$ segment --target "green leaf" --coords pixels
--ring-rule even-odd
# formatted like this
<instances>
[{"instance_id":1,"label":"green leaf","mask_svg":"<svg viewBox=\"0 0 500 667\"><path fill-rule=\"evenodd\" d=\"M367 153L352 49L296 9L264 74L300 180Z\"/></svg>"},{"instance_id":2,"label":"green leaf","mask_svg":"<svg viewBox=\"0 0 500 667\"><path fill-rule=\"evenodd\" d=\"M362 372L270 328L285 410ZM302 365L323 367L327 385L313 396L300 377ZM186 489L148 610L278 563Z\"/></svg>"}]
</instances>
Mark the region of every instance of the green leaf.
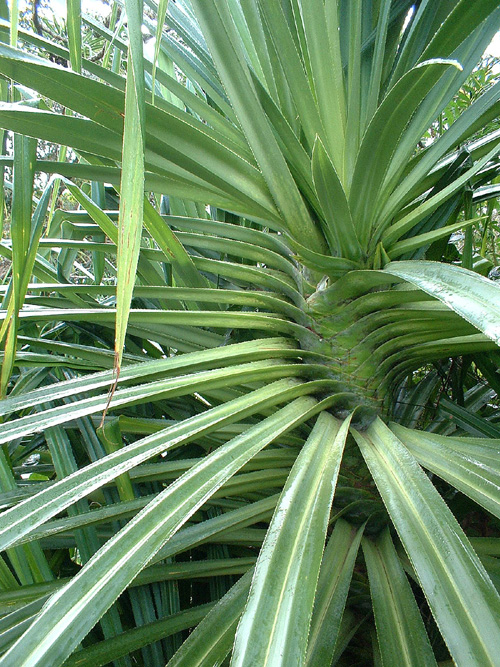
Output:
<instances>
[{"instance_id":1,"label":"green leaf","mask_svg":"<svg viewBox=\"0 0 500 667\"><path fill-rule=\"evenodd\" d=\"M10 44L13 46L17 46L18 37L19 17L19 5L18 0L13 0L12 4L9 5L10 31Z\"/></svg>"},{"instance_id":2,"label":"green leaf","mask_svg":"<svg viewBox=\"0 0 500 667\"><path fill-rule=\"evenodd\" d=\"M359 268L358 264L342 257L333 257L330 255L315 253L295 240L291 240L292 247L296 249L297 254L304 265L314 270L318 270L333 278L339 278L349 271L355 270Z\"/></svg>"},{"instance_id":3,"label":"green leaf","mask_svg":"<svg viewBox=\"0 0 500 667\"><path fill-rule=\"evenodd\" d=\"M192 260L181 243L166 222L149 202L145 197L144 200L144 225L154 239L160 248L170 260L181 284L192 288L200 287L204 288L208 287L208 282L195 267Z\"/></svg>"},{"instance_id":4,"label":"green leaf","mask_svg":"<svg viewBox=\"0 0 500 667\"><path fill-rule=\"evenodd\" d=\"M468 229L472 225L476 224L483 219L478 217L467 220L417 235L400 241L395 243L387 249L387 253L390 259L394 259L406 253L415 251L417 249L430 244L437 240L444 238L462 229Z\"/></svg>"},{"instance_id":5,"label":"green leaf","mask_svg":"<svg viewBox=\"0 0 500 667\"><path fill-rule=\"evenodd\" d=\"M493 0L483 0L478 3L470 3L466 0L460 0L449 14L447 18L439 27L427 47L421 54L420 59L425 60L436 57L440 57L444 54L449 55L462 43L464 36L472 33L472 29L478 26L495 12L498 16L498 4Z\"/></svg>"},{"instance_id":6,"label":"green leaf","mask_svg":"<svg viewBox=\"0 0 500 667\"><path fill-rule=\"evenodd\" d=\"M140 440L127 447L103 458L76 472L0 516L0 547L4 548L50 518L103 484L114 479L120 474L169 449L184 443L202 433L214 430L224 424L231 423L258 410L263 406L268 407L307 393L308 386L286 379L262 388L209 410Z\"/></svg>"},{"instance_id":7,"label":"green leaf","mask_svg":"<svg viewBox=\"0 0 500 667\"><path fill-rule=\"evenodd\" d=\"M335 44L330 45L326 15L327 9L323 0L311 0L301 3L302 17L310 64L316 102L324 131L326 145L332 157L333 169L341 170L343 166L345 142L346 108L344 96L344 85L342 64ZM331 12L335 12L334 3L328 3L332 5Z\"/></svg>"},{"instance_id":8,"label":"green leaf","mask_svg":"<svg viewBox=\"0 0 500 667\"><path fill-rule=\"evenodd\" d=\"M136 403L143 403L152 399L187 395L196 389L203 391L265 379L270 380L277 377L294 377L300 374L301 365L287 367L283 364L270 362L252 362L248 365L240 365L226 369L220 369L156 381L130 388L126 387L116 390L110 403L110 409ZM27 415L15 421L0 425L0 442L7 442L13 437L19 437L34 432L41 432L46 428L67 422L71 420L102 411L108 403L109 399L105 393L95 397L87 397L72 403L48 409L42 414ZM327 379L326 384L334 386ZM320 381L321 385L326 381Z\"/></svg>"},{"instance_id":9,"label":"green leaf","mask_svg":"<svg viewBox=\"0 0 500 667\"><path fill-rule=\"evenodd\" d=\"M11 579L12 575L3 559L1 560L3 585L9 588L17 588L17 580L23 585L44 582L49 582L53 579L53 575L48 563L45 555L39 543L35 543L15 548L10 549L6 552L13 571L17 578L14 583ZM10 461L8 458L4 449L0 449L0 490L5 493L16 491L17 486Z\"/></svg>"},{"instance_id":10,"label":"green leaf","mask_svg":"<svg viewBox=\"0 0 500 667\"><path fill-rule=\"evenodd\" d=\"M421 194L426 191L427 178L436 170L439 175L440 160L445 156L446 152L466 141L470 134L498 115L497 107L500 94L500 81L486 91L463 112L443 135L437 138L435 142L409 163L409 172L395 189L389 198L381 214L385 218L389 218L412 198L412 193Z\"/></svg>"},{"instance_id":11,"label":"green leaf","mask_svg":"<svg viewBox=\"0 0 500 667\"><path fill-rule=\"evenodd\" d=\"M342 180L350 197L356 168L362 135L361 120L361 88L362 84L361 67L361 50L363 5L361 0L352 0L344 10L345 22L342 27L348 32L348 60L346 88L347 108L347 113L345 137L346 144L344 154L344 176ZM364 194L359 190L361 200ZM358 234L362 231L359 225ZM338 31L342 30L339 25Z\"/></svg>"},{"instance_id":12,"label":"green leaf","mask_svg":"<svg viewBox=\"0 0 500 667\"><path fill-rule=\"evenodd\" d=\"M88 153L99 155L118 161L121 159L120 137L103 126L86 119L62 115L26 107L16 104L0 103L0 126L15 132L22 131L27 135L70 146ZM54 163L55 170L64 169L64 165Z\"/></svg>"},{"instance_id":13,"label":"green leaf","mask_svg":"<svg viewBox=\"0 0 500 667\"><path fill-rule=\"evenodd\" d=\"M442 436L431 433L411 430L391 423L391 429L405 445L420 463L424 467L448 482L454 487L471 498L494 515L500 518L500 468L497 455L500 440L494 441L482 446L481 439L477 439L476 444L462 443L460 439L447 436Z\"/></svg>"},{"instance_id":14,"label":"green leaf","mask_svg":"<svg viewBox=\"0 0 500 667\"><path fill-rule=\"evenodd\" d=\"M71 66L74 71L78 73L81 73L82 55L81 24L81 0L67 0L66 4L67 10L67 19L68 39L70 55Z\"/></svg>"},{"instance_id":15,"label":"green leaf","mask_svg":"<svg viewBox=\"0 0 500 667\"><path fill-rule=\"evenodd\" d=\"M277 106L260 81L252 73L252 76L261 105L269 120L283 155L300 190L316 211L320 209L312 181L310 156L300 142L291 126L283 114L283 110Z\"/></svg>"},{"instance_id":16,"label":"green leaf","mask_svg":"<svg viewBox=\"0 0 500 667\"><path fill-rule=\"evenodd\" d=\"M232 536L259 521L268 521L272 514L278 499L277 494L273 496L245 505L182 529L162 548L152 560L151 563L161 562L166 558L181 553L206 542L222 540L225 535L231 543Z\"/></svg>"},{"instance_id":17,"label":"green leaf","mask_svg":"<svg viewBox=\"0 0 500 667\"><path fill-rule=\"evenodd\" d=\"M387 665L396 664L409 667L437 665L424 626L416 601L391 539L389 530L385 529L375 542L367 538L363 539L363 550L367 567L373 604L378 640L383 663Z\"/></svg>"},{"instance_id":18,"label":"green leaf","mask_svg":"<svg viewBox=\"0 0 500 667\"><path fill-rule=\"evenodd\" d=\"M119 377L128 320L140 249L143 218L144 178L144 119L145 111L142 32L142 3L137 0L125 0L130 41L127 68L127 81L125 99L125 114L122 159L122 176L120 192L120 210L118 226L117 265L117 297L115 343L116 372Z\"/></svg>"},{"instance_id":19,"label":"green leaf","mask_svg":"<svg viewBox=\"0 0 500 667\"><path fill-rule=\"evenodd\" d=\"M273 313L227 312L199 311L195 313L174 310L164 311L149 309L132 309L129 316L129 321L142 326L158 324L174 324L189 327L214 327L223 329L234 328L268 330L277 334L286 334L306 340L311 337L307 329ZM114 321L115 309L71 309L45 308L35 314L27 309L20 312L20 319L26 322L30 320L47 321L91 321L103 323L110 323ZM204 347L209 347L210 337L217 344L222 342L219 336L207 332L192 330L193 337L197 335ZM0 312L0 321L6 316Z\"/></svg>"},{"instance_id":20,"label":"green leaf","mask_svg":"<svg viewBox=\"0 0 500 667\"><path fill-rule=\"evenodd\" d=\"M480 416L470 409L461 406L443 397L439 402L439 410L450 418L465 431L476 437L484 437L500 439L500 427L488 420Z\"/></svg>"},{"instance_id":21,"label":"green leaf","mask_svg":"<svg viewBox=\"0 0 500 667\"><path fill-rule=\"evenodd\" d=\"M326 413L321 413L287 480L260 553L245 610L238 626L232 660L233 665L252 665L269 663L275 665L303 664L306 645L330 509L350 420L350 416L342 424Z\"/></svg>"},{"instance_id":22,"label":"green leaf","mask_svg":"<svg viewBox=\"0 0 500 667\"><path fill-rule=\"evenodd\" d=\"M160 0L158 8L158 12L156 24L155 45L152 75L152 84L153 104L154 102L155 87L156 77L156 70L159 59L161 44L161 36L163 31L169 0Z\"/></svg>"},{"instance_id":23,"label":"green leaf","mask_svg":"<svg viewBox=\"0 0 500 667\"><path fill-rule=\"evenodd\" d=\"M160 108L146 105L144 158L147 170L171 176L183 190L176 188L175 194L187 196L206 203L207 197L195 188L186 189L186 181L208 189L210 203L251 215L255 212L263 219L279 223L280 218L272 198L242 136L236 146L232 133L217 131L171 104L166 103ZM14 130L21 124L24 133L45 138L86 152L120 161L122 150L120 138L123 131L124 94L122 90L74 73L43 60L0 45L0 71L71 108L93 121L43 112L36 116L23 114L16 105L4 106L0 114L0 121ZM162 185L156 191L165 191Z\"/></svg>"},{"instance_id":24,"label":"green leaf","mask_svg":"<svg viewBox=\"0 0 500 667\"><path fill-rule=\"evenodd\" d=\"M387 35L390 20L391 0L384 0L380 5L378 21L377 21L374 51L370 74L370 81L366 104L366 121L368 124L375 113L378 106L380 97Z\"/></svg>"},{"instance_id":25,"label":"green leaf","mask_svg":"<svg viewBox=\"0 0 500 667\"><path fill-rule=\"evenodd\" d=\"M30 662L34 665L46 663L47 655L55 665L62 662L74 649L118 596L159 549L218 488L259 451L282 433L299 424L322 408L312 398L300 398L248 430L208 456L161 493L104 546L64 588L52 597L30 628L0 660L0 664ZM79 614L78 609L86 607L86 614Z\"/></svg>"},{"instance_id":26,"label":"green leaf","mask_svg":"<svg viewBox=\"0 0 500 667\"><path fill-rule=\"evenodd\" d=\"M370 237L377 203L384 194L381 189L395 149L400 141L404 141L403 131L415 110L415 99L421 100L450 66L461 67L454 61L435 60L423 63L406 74L385 97L364 134L356 161L349 198L352 214L362 246L366 244Z\"/></svg>"},{"instance_id":27,"label":"green leaf","mask_svg":"<svg viewBox=\"0 0 500 667\"><path fill-rule=\"evenodd\" d=\"M249 341L184 355L171 357L161 360L154 360L132 365L122 370L120 381L150 381L164 375L175 375L180 369L186 373L224 366L269 358L297 358L300 354L293 341L282 338L269 338L264 340ZM109 387L113 382L113 374L110 370L92 375L72 379L16 396L12 396L0 403L0 414L8 414L37 404L44 400L54 401L86 391L92 391L101 387Z\"/></svg>"},{"instance_id":28,"label":"green leaf","mask_svg":"<svg viewBox=\"0 0 500 667\"><path fill-rule=\"evenodd\" d=\"M291 175L266 117L259 102L235 29L233 21L225 3L217 3L213 0L194 0L193 4L216 64L242 126L271 193L280 212L284 225L294 237L304 239L315 250L321 252L325 246L321 234L312 221Z\"/></svg>"},{"instance_id":29,"label":"green leaf","mask_svg":"<svg viewBox=\"0 0 500 667\"><path fill-rule=\"evenodd\" d=\"M253 572L253 568L237 582L206 616L183 644L179 650L168 663L168 667L193 667L193 665L220 665L226 657L233 645L236 628L247 598Z\"/></svg>"},{"instance_id":30,"label":"green leaf","mask_svg":"<svg viewBox=\"0 0 500 667\"><path fill-rule=\"evenodd\" d=\"M320 571L308 643L305 665L309 667L318 667L332 662L335 650L340 647L338 641L340 634L345 607L357 555L363 532L364 526L357 528L338 518L324 553Z\"/></svg>"},{"instance_id":31,"label":"green leaf","mask_svg":"<svg viewBox=\"0 0 500 667\"><path fill-rule=\"evenodd\" d=\"M0 621L0 648L2 652L5 652L33 621L46 600L46 596L25 605L21 609L6 614Z\"/></svg>"},{"instance_id":32,"label":"green leaf","mask_svg":"<svg viewBox=\"0 0 500 667\"><path fill-rule=\"evenodd\" d=\"M64 662L64 667L102 667L111 663L111 662L151 643L165 638L178 632L193 627L203 620L213 607L213 602L186 610L150 623L144 624L120 634L113 638L98 642L89 647L77 651Z\"/></svg>"},{"instance_id":33,"label":"green leaf","mask_svg":"<svg viewBox=\"0 0 500 667\"><path fill-rule=\"evenodd\" d=\"M497 156L500 151L500 144L496 144L486 155L474 163L474 165L468 169L455 179L448 185L415 207L410 207L410 211L391 224L391 219L387 218L383 219L382 223L378 226L376 238L381 238L384 243L388 246L400 238L414 227L427 215L433 212L443 203L456 193L476 174L489 162Z\"/></svg>"},{"instance_id":34,"label":"green leaf","mask_svg":"<svg viewBox=\"0 0 500 667\"><path fill-rule=\"evenodd\" d=\"M355 261L360 259L362 252L357 237L345 191L332 163L319 137L316 137L312 159L312 170L314 185L326 220L327 228L325 234L329 241L331 250L350 260Z\"/></svg>"},{"instance_id":35,"label":"green leaf","mask_svg":"<svg viewBox=\"0 0 500 667\"><path fill-rule=\"evenodd\" d=\"M500 346L500 287L492 281L478 274L454 265L427 261L402 261L392 262L385 267L384 271L407 281L439 300L495 342Z\"/></svg>"},{"instance_id":36,"label":"green leaf","mask_svg":"<svg viewBox=\"0 0 500 667\"><path fill-rule=\"evenodd\" d=\"M288 91L284 89L286 85L297 113L310 150L314 142L316 134L319 134L327 145L323 126L306 71L302 62L296 41L297 36L290 28L281 2L277 0L268 0L264 2L257 0L261 21L272 43L279 62L276 78L278 89L278 95L285 97ZM285 79L280 89L278 75L280 65ZM300 25L300 19L296 24Z\"/></svg>"},{"instance_id":37,"label":"green leaf","mask_svg":"<svg viewBox=\"0 0 500 667\"><path fill-rule=\"evenodd\" d=\"M364 433L353 430L354 435L416 573L438 626L455 661L476 665L495 664L500 638L498 619L500 611L500 598L480 561L458 523L416 460L381 420L377 419Z\"/></svg>"},{"instance_id":38,"label":"green leaf","mask_svg":"<svg viewBox=\"0 0 500 667\"><path fill-rule=\"evenodd\" d=\"M13 368L17 343L18 315L25 298L25 283L26 261L30 251L32 232L32 206L34 171L34 163L36 155L36 141L20 135L14 134L14 145L13 194L11 218L12 258L12 288L11 297L6 315L6 321L1 328L2 336L7 330L0 380L0 398L5 397Z\"/></svg>"}]
</instances>

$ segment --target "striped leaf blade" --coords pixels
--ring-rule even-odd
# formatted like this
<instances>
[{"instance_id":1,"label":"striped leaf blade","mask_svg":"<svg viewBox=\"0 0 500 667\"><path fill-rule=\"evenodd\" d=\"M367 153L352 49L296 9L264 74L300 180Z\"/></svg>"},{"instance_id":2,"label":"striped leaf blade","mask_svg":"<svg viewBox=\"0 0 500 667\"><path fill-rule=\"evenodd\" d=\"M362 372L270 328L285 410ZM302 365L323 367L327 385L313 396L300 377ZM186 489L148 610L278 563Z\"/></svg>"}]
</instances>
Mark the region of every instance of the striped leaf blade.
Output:
<instances>
[{"instance_id":1,"label":"striped leaf blade","mask_svg":"<svg viewBox=\"0 0 500 667\"><path fill-rule=\"evenodd\" d=\"M428 666L437 666L416 601L391 539L389 529L385 530L375 541L365 538L362 543L369 579L379 646L384 665L396 664L407 667Z\"/></svg>"},{"instance_id":2,"label":"striped leaf blade","mask_svg":"<svg viewBox=\"0 0 500 667\"><path fill-rule=\"evenodd\" d=\"M61 511L103 484L114 479L120 474L175 446L179 446L196 436L237 420L258 410L264 406L271 407L278 403L307 393L307 387L291 380L282 380L248 394L225 403L137 441L128 447L100 459L60 481L4 513L0 518L0 548L5 548L37 526L48 520Z\"/></svg>"},{"instance_id":3,"label":"striped leaf blade","mask_svg":"<svg viewBox=\"0 0 500 667\"><path fill-rule=\"evenodd\" d=\"M145 105L142 34L141 30L143 4L137 0L126 0L129 37L129 52L128 56L122 160L122 176L120 192L120 209L118 225L117 262L117 297L115 343L115 365L118 378L120 370L132 296L139 257L143 220L144 176L144 127Z\"/></svg>"},{"instance_id":4,"label":"striped leaf blade","mask_svg":"<svg viewBox=\"0 0 500 667\"><path fill-rule=\"evenodd\" d=\"M304 664L306 644L330 509L350 420L350 416L342 423L326 413L321 413L287 480L260 553L246 608L238 626L231 665L271 664L276 665Z\"/></svg>"},{"instance_id":5,"label":"striped leaf blade","mask_svg":"<svg viewBox=\"0 0 500 667\"><path fill-rule=\"evenodd\" d=\"M391 429L399 438L420 463L424 467L448 482L454 487L472 499L500 519L500 466L498 462L498 450L500 446L500 440L496 441L496 446L490 442L485 446L481 446L481 440L477 440L475 444L462 444L457 438L441 436L427 432L422 432L392 424Z\"/></svg>"},{"instance_id":6,"label":"striped leaf blade","mask_svg":"<svg viewBox=\"0 0 500 667\"><path fill-rule=\"evenodd\" d=\"M484 568L458 523L413 456L381 420L377 419L364 433L353 431L354 435L418 578L440 630L454 659L472 665L495 664L500 643L500 628L498 622L500 611L500 598Z\"/></svg>"},{"instance_id":7,"label":"striped leaf blade","mask_svg":"<svg viewBox=\"0 0 500 667\"><path fill-rule=\"evenodd\" d=\"M239 580L207 615L189 636L178 651L168 663L168 667L191 667L195 665L210 665L214 667L221 664L231 649L238 622L246 602L253 573L253 568Z\"/></svg>"},{"instance_id":8,"label":"striped leaf blade","mask_svg":"<svg viewBox=\"0 0 500 667\"><path fill-rule=\"evenodd\" d=\"M299 398L209 455L161 493L119 532L115 534L66 586L51 598L33 624L0 660L0 665L21 664L43 665L49 658L54 665L62 663L126 587L161 547L216 490L260 450L277 437L314 414L319 406L312 398ZM86 614L79 613L85 607Z\"/></svg>"},{"instance_id":9,"label":"striped leaf blade","mask_svg":"<svg viewBox=\"0 0 500 667\"><path fill-rule=\"evenodd\" d=\"M439 300L474 326L500 346L500 286L494 282L478 274L458 266L436 262L412 260L408 261L392 262L385 267L386 272L404 279Z\"/></svg>"},{"instance_id":10,"label":"striped leaf blade","mask_svg":"<svg viewBox=\"0 0 500 667\"><path fill-rule=\"evenodd\" d=\"M365 526L357 528L339 518L326 547L321 566L314 608L308 642L305 664L309 667L317 667L332 663L336 650L340 648L341 626L342 622L345 617L345 606L359 547Z\"/></svg>"}]
</instances>

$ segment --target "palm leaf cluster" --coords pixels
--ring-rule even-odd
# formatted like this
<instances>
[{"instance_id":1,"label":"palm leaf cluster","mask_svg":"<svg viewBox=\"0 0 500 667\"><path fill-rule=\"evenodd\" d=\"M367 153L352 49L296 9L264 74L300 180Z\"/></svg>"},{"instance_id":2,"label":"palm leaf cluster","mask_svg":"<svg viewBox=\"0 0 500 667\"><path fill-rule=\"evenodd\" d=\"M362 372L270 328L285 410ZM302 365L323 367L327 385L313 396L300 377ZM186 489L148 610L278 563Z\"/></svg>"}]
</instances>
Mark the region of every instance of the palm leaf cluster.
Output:
<instances>
[{"instance_id":1,"label":"palm leaf cluster","mask_svg":"<svg viewBox=\"0 0 500 667\"><path fill-rule=\"evenodd\" d=\"M498 193L500 134L492 128L500 110L500 82L489 87L432 141L421 141L467 81L500 25L498 2L491 0L229 0L115 1L108 23L82 16L78 0L68 2L68 46L19 28L15 15L0 22L1 127L13 133L13 156L2 156L2 168L12 175L11 237L0 248L12 267L3 287L0 451L0 612L0 665L309 665L430 665L451 659L460 665L498 665L500 517L499 425L495 402L499 390L500 288L484 274L484 258L474 256L473 229L480 203L490 214ZM103 45L101 61L82 58L82 29ZM63 146L56 162L37 156L37 139ZM55 207L61 185L77 205L74 211ZM465 240L451 263L447 255L459 230ZM39 194L32 188L38 173L50 175ZM145 55L143 35L148 33L155 46Z\"/></svg>"}]
</instances>

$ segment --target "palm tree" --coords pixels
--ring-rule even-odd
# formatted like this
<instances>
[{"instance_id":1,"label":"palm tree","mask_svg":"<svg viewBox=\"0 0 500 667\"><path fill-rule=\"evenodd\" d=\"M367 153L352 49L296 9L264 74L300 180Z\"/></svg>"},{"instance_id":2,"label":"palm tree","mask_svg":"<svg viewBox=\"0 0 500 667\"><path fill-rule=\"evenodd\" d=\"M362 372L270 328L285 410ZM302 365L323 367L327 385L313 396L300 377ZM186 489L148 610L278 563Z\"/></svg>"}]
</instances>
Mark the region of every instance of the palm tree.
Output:
<instances>
[{"instance_id":1,"label":"palm tree","mask_svg":"<svg viewBox=\"0 0 500 667\"><path fill-rule=\"evenodd\" d=\"M484 132L500 113L500 82L490 87L433 140L421 140L462 88L500 24L497 0L181 0L114 5L108 25L87 17L83 25L103 47L101 64L82 57L80 2L68 2L68 47L3 21L0 68L3 79L0 126L14 133L14 158L2 157L3 168L13 168L11 238L0 249L13 265L4 288L0 479L4 512L0 518L1 665L189 665L428 665L451 659L458 665L497 665L500 640L498 577L500 499L499 430L494 401L499 389L500 287L475 269L472 232L478 203L497 197L499 131ZM71 148L56 161L36 160L37 139ZM78 205L75 211L54 210L60 182ZM34 172L54 175L44 186L32 212ZM144 57L143 32L155 36L154 54ZM450 259L451 235L463 230L463 243Z\"/></svg>"}]
</instances>

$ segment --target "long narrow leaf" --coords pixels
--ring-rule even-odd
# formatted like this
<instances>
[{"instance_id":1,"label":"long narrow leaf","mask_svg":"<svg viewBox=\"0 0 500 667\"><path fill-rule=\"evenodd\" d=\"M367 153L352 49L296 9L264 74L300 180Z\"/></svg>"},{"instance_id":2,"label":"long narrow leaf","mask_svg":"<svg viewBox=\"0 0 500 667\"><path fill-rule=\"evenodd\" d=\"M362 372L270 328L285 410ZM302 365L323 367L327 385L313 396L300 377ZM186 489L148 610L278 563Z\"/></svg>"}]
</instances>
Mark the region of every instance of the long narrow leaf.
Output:
<instances>
[{"instance_id":1,"label":"long narrow leaf","mask_svg":"<svg viewBox=\"0 0 500 667\"><path fill-rule=\"evenodd\" d=\"M120 371L129 313L139 256L143 216L144 176L144 123L145 105L144 92L142 26L142 4L136 0L125 0L130 41L128 61L122 160L122 175L118 241L117 272L117 300L115 342L115 352L117 377Z\"/></svg>"},{"instance_id":2,"label":"long narrow leaf","mask_svg":"<svg viewBox=\"0 0 500 667\"><path fill-rule=\"evenodd\" d=\"M247 598L253 573L253 569L242 577L207 615L183 644L179 650L169 662L167 667L192 667L196 665L219 665L226 657L232 646L237 625Z\"/></svg>"},{"instance_id":3,"label":"long narrow leaf","mask_svg":"<svg viewBox=\"0 0 500 667\"><path fill-rule=\"evenodd\" d=\"M288 478L258 559L247 605L238 627L232 659L234 665L252 665L269 663L275 665L303 664L307 637L330 509L350 421L350 417L341 424L324 412L318 419Z\"/></svg>"},{"instance_id":4,"label":"long narrow leaf","mask_svg":"<svg viewBox=\"0 0 500 667\"><path fill-rule=\"evenodd\" d=\"M412 455L379 418L364 433L353 432L415 570L440 630L454 659L459 662L466 661L472 665L495 664L500 638L498 619L500 611L500 598L468 540L450 511Z\"/></svg>"},{"instance_id":5,"label":"long narrow leaf","mask_svg":"<svg viewBox=\"0 0 500 667\"><path fill-rule=\"evenodd\" d=\"M169 427L158 433L142 439L125 449L113 453L93 463L27 500L23 504L5 512L0 518L0 531L1 547L4 548L38 525L43 523L61 511L62 507L67 507L103 484L114 479L120 474L161 453L172 447L188 441L197 435L235 421L259 409L260 405L272 405L305 393L304 386L290 380L283 380L211 409L206 412ZM274 392L283 392L278 397Z\"/></svg>"},{"instance_id":6,"label":"long narrow leaf","mask_svg":"<svg viewBox=\"0 0 500 667\"><path fill-rule=\"evenodd\" d=\"M500 346L500 287L492 281L476 273L453 265L424 261L403 261L393 262L386 266L385 271L406 280L442 302L495 342Z\"/></svg>"},{"instance_id":7,"label":"long narrow leaf","mask_svg":"<svg viewBox=\"0 0 500 667\"><path fill-rule=\"evenodd\" d=\"M323 555L309 637L305 664L309 667L318 667L332 662L338 643L345 606L357 555L363 532L364 526L357 528L338 518Z\"/></svg>"},{"instance_id":8,"label":"long narrow leaf","mask_svg":"<svg viewBox=\"0 0 500 667\"><path fill-rule=\"evenodd\" d=\"M368 539L363 539L363 547L370 583L370 590L373 601L378 640L383 662L388 665L397 663L402 666L437 666L416 601L393 544L387 528L382 535L374 542Z\"/></svg>"},{"instance_id":9,"label":"long narrow leaf","mask_svg":"<svg viewBox=\"0 0 500 667\"><path fill-rule=\"evenodd\" d=\"M72 69L76 72L80 73L81 69L82 59L81 21L81 0L67 0L66 4L67 8L67 15L68 37L71 65Z\"/></svg>"},{"instance_id":10,"label":"long narrow leaf","mask_svg":"<svg viewBox=\"0 0 500 667\"><path fill-rule=\"evenodd\" d=\"M260 449L284 432L313 414L316 404L313 399L300 398L213 453L164 491L107 543L68 585L52 597L34 623L0 661L3 665L29 661L34 665L43 665L49 656L54 666L62 663L127 585L159 549L217 489ZM86 606L85 615L77 612Z\"/></svg>"},{"instance_id":11,"label":"long narrow leaf","mask_svg":"<svg viewBox=\"0 0 500 667\"><path fill-rule=\"evenodd\" d=\"M329 240L333 237L335 243L329 242L333 252L337 252L341 257L355 261L360 259L361 253L361 248L357 237L345 191L335 169L326 152L319 137L317 137L313 148L312 165L313 180L319 200L325 216L330 235L325 234Z\"/></svg>"},{"instance_id":12,"label":"long narrow leaf","mask_svg":"<svg viewBox=\"0 0 500 667\"><path fill-rule=\"evenodd\" d=\"M481 440L478 440L476 445L463 445L454 438L441 436L431 433L415 431L393 424L391 428L423 467L438 475L466 495L470 497L494 515L500 518L500 468L497 463L498 447L491 446L481 447Z\"/></svg>"},{"instance_id":13,"label":"long narrow leaf","mask_svg":"<svg viewBox=\"0 0 500 667\"><path fill-rule=\"evenodd\" d=\"M296 238L306 238L313 248L320 251L324 246L324 241L307 212L270 127L260 105L243 55L239 47L233 21L225 3L217 3L212 0L194 0L193 4L226 88L231 95L234 107L253 151L285 224ZM227 35L222 40L220 35Z\"/></svg>"}]
</instances>

